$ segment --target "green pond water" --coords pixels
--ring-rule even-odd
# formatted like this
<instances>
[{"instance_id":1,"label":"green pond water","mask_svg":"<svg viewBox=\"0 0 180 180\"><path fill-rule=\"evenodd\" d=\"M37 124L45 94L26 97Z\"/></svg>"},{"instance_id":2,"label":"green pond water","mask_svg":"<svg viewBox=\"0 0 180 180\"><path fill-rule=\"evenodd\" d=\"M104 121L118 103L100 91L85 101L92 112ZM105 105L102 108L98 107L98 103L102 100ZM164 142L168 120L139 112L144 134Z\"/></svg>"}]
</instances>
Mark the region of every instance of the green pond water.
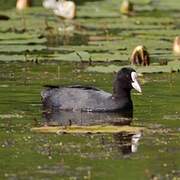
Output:
<instances>
[{"instance_id":1,"label":"green pond water","mask_svg":"<svg viewBox=\"0 0 180 180\"><path fill-rule=\"evenodd\" d=\"M82 179L110 179L119 180L130 179L134 180L155 179L180 180L180 93L180 76L178 72L171 73L170 63L175 61L175 69L179 70L179 59L172 54L172 44L175 36L180 35L180 0L161 0L157 1L141 0L134 1L136 10L135 15L131 17L122 16L119 12L120 1L98 0L100 1L78 1L77 18L72 21L63 21L54 16L52 12L44 9L38 5L24 12L15 12L13 1L7 1L7 7L2 0L0 14L9 16L10 20L6 21L0 20L0 138L0 179L8 179L12 180L21 179L67 179L71 180ZM134 116L132 125L146 128L139 136L140 137L133 153L132 150L132 136L124 133L114 135L106 134L95 134L77 135L65 134L61 135L51 134L44 134L31 132L32 127L42 126L43 122L40 93L45 84L56 85L66 85L75 84L92 85L107 91L112 92L113 71L125 65L129 67L129 56L134 47L140 44L146 45L151 57L151 66L147 73L140 77L143 91L142 96L132 90L132 97L134 105ZM161 66L159 72L165 73L153 73L162 61L169 64ZM147 71L146 66L142 71Z\"/></svg>"}]
</instances>

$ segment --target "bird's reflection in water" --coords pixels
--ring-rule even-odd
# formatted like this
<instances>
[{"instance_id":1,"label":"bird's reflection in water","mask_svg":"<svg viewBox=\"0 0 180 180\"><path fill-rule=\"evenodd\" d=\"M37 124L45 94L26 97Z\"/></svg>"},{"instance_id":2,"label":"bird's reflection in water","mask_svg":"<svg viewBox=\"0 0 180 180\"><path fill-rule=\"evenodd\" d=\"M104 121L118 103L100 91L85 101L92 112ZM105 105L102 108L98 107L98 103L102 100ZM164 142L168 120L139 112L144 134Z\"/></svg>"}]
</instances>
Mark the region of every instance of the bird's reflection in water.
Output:
<instances>
[{"instance_id":1,"label":"bird's reflection in water","mask_svg":"<svg viewBox=\"0 0 180 180\"><path fill-rule=\"evenodd\" d=\"M80 125L94 125L103 124L124 125L130 125L130 124L132 120L132 113L127 112L127 113L123 112L123 114L117 113L105 113L85 112L62 111L54 110L47 110L43 112L44 125L47 126L59 126ZM124 155L128 155L128 154L136 152L137 150L139 140L141 137L141 133L139 132L136 134L129 133L125 132L120 132L122 133L117 133L113 134L113 137L114 141L110 144L115 148L121 153ZM105 143L106 145L106 142L102 141L101 144Z\"/></svg>"},{"instance_id":2,"label":"bird's reflection in water","mask_svg":"<svg viewBox=\"0 0 180 180\"><path fill-rule=\"evenodd\" d=\"M124 155L126 155L137 152L138 147L139 143L139 139L140 140L142 135L141 132L137 132L136 134L129 134L125 132L120 132L122 133L118 133L114 134L115 145L118 149L118 151L122 153Z\"/></svg>"},{"instance_id":3,"label":"bird's reflection in water","mask_svg":"<svg viewBox=\"0 0 180 180\"><path fill-rule=\"evenodd\" d=\"M73 111L69 111L49 110L45 110L43 113L44 122L46 125L53 126L53 125L56 126L60 125L64 126L71 125L93 125L104 124L123 125L130 125L130 124L132 120L132 112L127 111L129 112L114 113L116 112L111 113L105 112L101 113L95 112L87 112Z\"/></svg>"}]
</instances>

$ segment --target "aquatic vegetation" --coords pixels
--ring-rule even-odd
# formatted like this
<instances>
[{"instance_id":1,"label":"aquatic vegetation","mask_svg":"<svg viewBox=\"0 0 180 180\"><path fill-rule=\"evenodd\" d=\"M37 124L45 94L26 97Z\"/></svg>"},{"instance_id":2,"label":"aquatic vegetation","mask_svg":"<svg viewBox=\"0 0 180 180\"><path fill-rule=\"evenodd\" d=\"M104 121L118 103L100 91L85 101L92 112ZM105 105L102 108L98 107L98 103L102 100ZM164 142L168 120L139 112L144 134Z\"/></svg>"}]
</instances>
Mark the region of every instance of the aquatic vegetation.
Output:
<instances>
[{"instance_id":1,"label":"aquatic vegetation","mask_svg":"<svg viewBox=\"0 0 180 180\"><path fill-rule=\"evenodd\" d=\"M3 50L3 54L9 54L8 50L13 51L16 58L11 58L9 55L8 58L2 57L0 61L12 60L25 60L21 57L18 58L20 49L22 48L22 52L29 49L31 55L36 49L36 54L42 54L46 51L48 55L46 59L64 60L73 61L77 60L76 54L70 54L74 51L84 51L89 53L89 55L94 62L102 62L117 61L129 63L130 54L134 48L139 44L144 44L146 41L146 46L153 61L157 61L162 59L166 59L166 61L171 61L174 57L171 50L172 48L172 41L178 33L178 29L174 28L176 26L176 22L170 17L172 16L156 17L154 13L153 16L144 16L144 9L147 3L143 3L139 6L138 15L127 19L125 19L119 15L115 8L117 2L108 3L108 2L104 3L101 9L98 9L97 2L90 3L86 2L84 6L78 8L77 19L71 22L65 22L67 21L57 19L52 12L44 10L44 8L38 7L34 7L29 9L23 13L17 13L13 10L8 10L2 14L7 15L11 14L11 21L2 21L2 24L0 28L0 36L3 41L1 41L1 48L5 49L8 51ZM9 44L17 44L16 48L9 48ZM85 57L83 61L89 61L89 57ZM90 9L95 9L94 13L90 13ZM151 14L151 11L147 9L147 13ZM96 24L97 18L99 18L97 23ZM159 14L162 11L158 11ZM112 12L115 15L111 15ZM85 19L82 17L88 17ZM37 27L34 30L33 27Z\"/></svg>"},{"instance_id":2,"label":"aquatic vegetation","mask_svg":"<svg viewBox=\"0 0 180 180\"><path fill-rule=\"evenodd\" d=\"M172 61L171 61L166 65L162 65L155 63L147 67L140 66L128 65L121 66L115 65L102 66L100 65L95 66L87 67L86 71L93 72L109 73L116 72L120 69L124 67L131 67L135 69L138 73L160 73L167 72L165 73L179 72L180 70L180 61L176 60Z\"/></svg>"},{"instance_id":3,"label":"aquatic vegetation","mask_svg":"<svg viewBox=\"0 0 180 180\"><path fill-rule=\"evenodd\" d=\"M125 126L111 126L105 125L87 126L78 126L72 125L74 126L67 126L53 127L49 126L39 127L35 127L31 129L32 131L42 133L55 133L59 134L64 133L79 134L83 133L82 134L90 133L94 134L103 133L118 133L123 132L135 134L143 130L144 129L139 127Z\"/></svg>"},{"instance_id":4,"label":"aquatic vegetation","mask_svg":"<svg viewBox=\"0 0 180 180\"><path fill-rule=\"evenodd\" d=\"M15 0L1 1L0 14L9 17L9 20L1 20L0 33L0 59L1 63L0 74L0 156L1 162L0 179L98 179L102 178L116 180L118 176L122 179L179 179L179 173L179 112L179 106L180 78L179 73L157 73L179 71L179 62L172 52L172 44L175 37L179 35L179 21L180 13L179 0L166 0L156 1L144 0L132 1L135 5L135 15L129 17L119 14L120 0L76 1L78 6L76 19L72 21L60 20L52 12L40 7L33 6L25 11L17 12L15 8ZM113 78L114 72L124 66L130 66L130 55L134 48L140 44L146 45L151 58L151 65L146 67L140 66L136 67L138 72L147 73L141 77L143 83L143 97L133 93L134 111L133 127L144 127L144 131L138 143L138 147L134 145L140 135L136 135L122 132L118 134L74 134L36 133L29 130L35 127L42 127L44 123L41 105L40 92L45 84L55 85L59 84L64 85L74 84L91 85L96 86L109 92L113 91L109 85ZM42 1L35 1L32 3L41 5Z\"/></svg>"}]
</instances>

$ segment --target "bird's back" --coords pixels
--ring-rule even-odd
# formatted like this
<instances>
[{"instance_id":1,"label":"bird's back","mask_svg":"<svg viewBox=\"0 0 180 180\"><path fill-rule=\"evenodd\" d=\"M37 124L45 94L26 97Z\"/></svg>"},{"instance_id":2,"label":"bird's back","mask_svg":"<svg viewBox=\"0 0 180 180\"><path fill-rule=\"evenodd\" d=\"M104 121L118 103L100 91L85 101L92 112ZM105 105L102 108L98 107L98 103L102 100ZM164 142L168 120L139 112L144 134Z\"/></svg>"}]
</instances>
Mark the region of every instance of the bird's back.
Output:
<instances>
[{"instance_id":1,"label":"bird's back","mask_svg":"<svg viewBox=\"0 0 180 180\"><path fill-rule=\"evenodd\" d=\"M123 106L124 102L115 101L110 93L98 89L93 87L73 86L69 86L71 87L61 87L63 88L57 87L49 87L43 90L41 94L41 95L43 99L43 105L46 107L53 108L57 108L63 110L71 110L76 111L74 110L89 111L112 111L120 108L120 107L122 103Z\"/></svg>"}]
</instances>

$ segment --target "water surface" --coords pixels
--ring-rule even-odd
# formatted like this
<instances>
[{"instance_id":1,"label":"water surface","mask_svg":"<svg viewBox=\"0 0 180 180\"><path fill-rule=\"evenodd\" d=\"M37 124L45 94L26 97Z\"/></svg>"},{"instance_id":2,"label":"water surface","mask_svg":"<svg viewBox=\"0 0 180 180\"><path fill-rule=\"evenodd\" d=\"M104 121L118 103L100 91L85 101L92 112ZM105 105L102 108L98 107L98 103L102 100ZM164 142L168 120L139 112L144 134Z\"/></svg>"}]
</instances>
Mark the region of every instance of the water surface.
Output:
<instances>
[{"instance_id":1,"label":"water surface","mask_svg":"<svg viewBox=\"0 0 180 180\"><path fill-rule=\"evenodd\" d=\"M113 73L87 72L87 67L97 65L129 65L128 57L132 49L137 45L145 43L151 54L152 62L158 63L162 60L172 61L177 58L172 55L171 48L174 37L179 34L179 0L169 1L158 1L150 6L146 0L139 0L137 4L138 11L135 17L122 17L118 12L119 1L96 1L83 3L78 7L79 13L75 21L76 31L67 35L57 30L61 23L52 13L39 7L34 7L22 15L18 13L13 9L0 12L11 17L10 21L1 21L0 34L0 58L1 62L0 75L0 158L0 179L116 179L178 179L180 175L179 130L180 110L180 73L146 74L140 79L143 91L142 96L132 91L132 97L134 104L134 116L132 126L143 126L146 130L141 134L130 134L122 133L114 135L104 134L71 135L67 134L62 135L33 133L29 130L33 127L43 125L43 121L40 92L45 84L56 85L68 85L73 84L92 85L112 93ZM96 7L94 14L91 10Z\"/></svg>"}]
</instances>

